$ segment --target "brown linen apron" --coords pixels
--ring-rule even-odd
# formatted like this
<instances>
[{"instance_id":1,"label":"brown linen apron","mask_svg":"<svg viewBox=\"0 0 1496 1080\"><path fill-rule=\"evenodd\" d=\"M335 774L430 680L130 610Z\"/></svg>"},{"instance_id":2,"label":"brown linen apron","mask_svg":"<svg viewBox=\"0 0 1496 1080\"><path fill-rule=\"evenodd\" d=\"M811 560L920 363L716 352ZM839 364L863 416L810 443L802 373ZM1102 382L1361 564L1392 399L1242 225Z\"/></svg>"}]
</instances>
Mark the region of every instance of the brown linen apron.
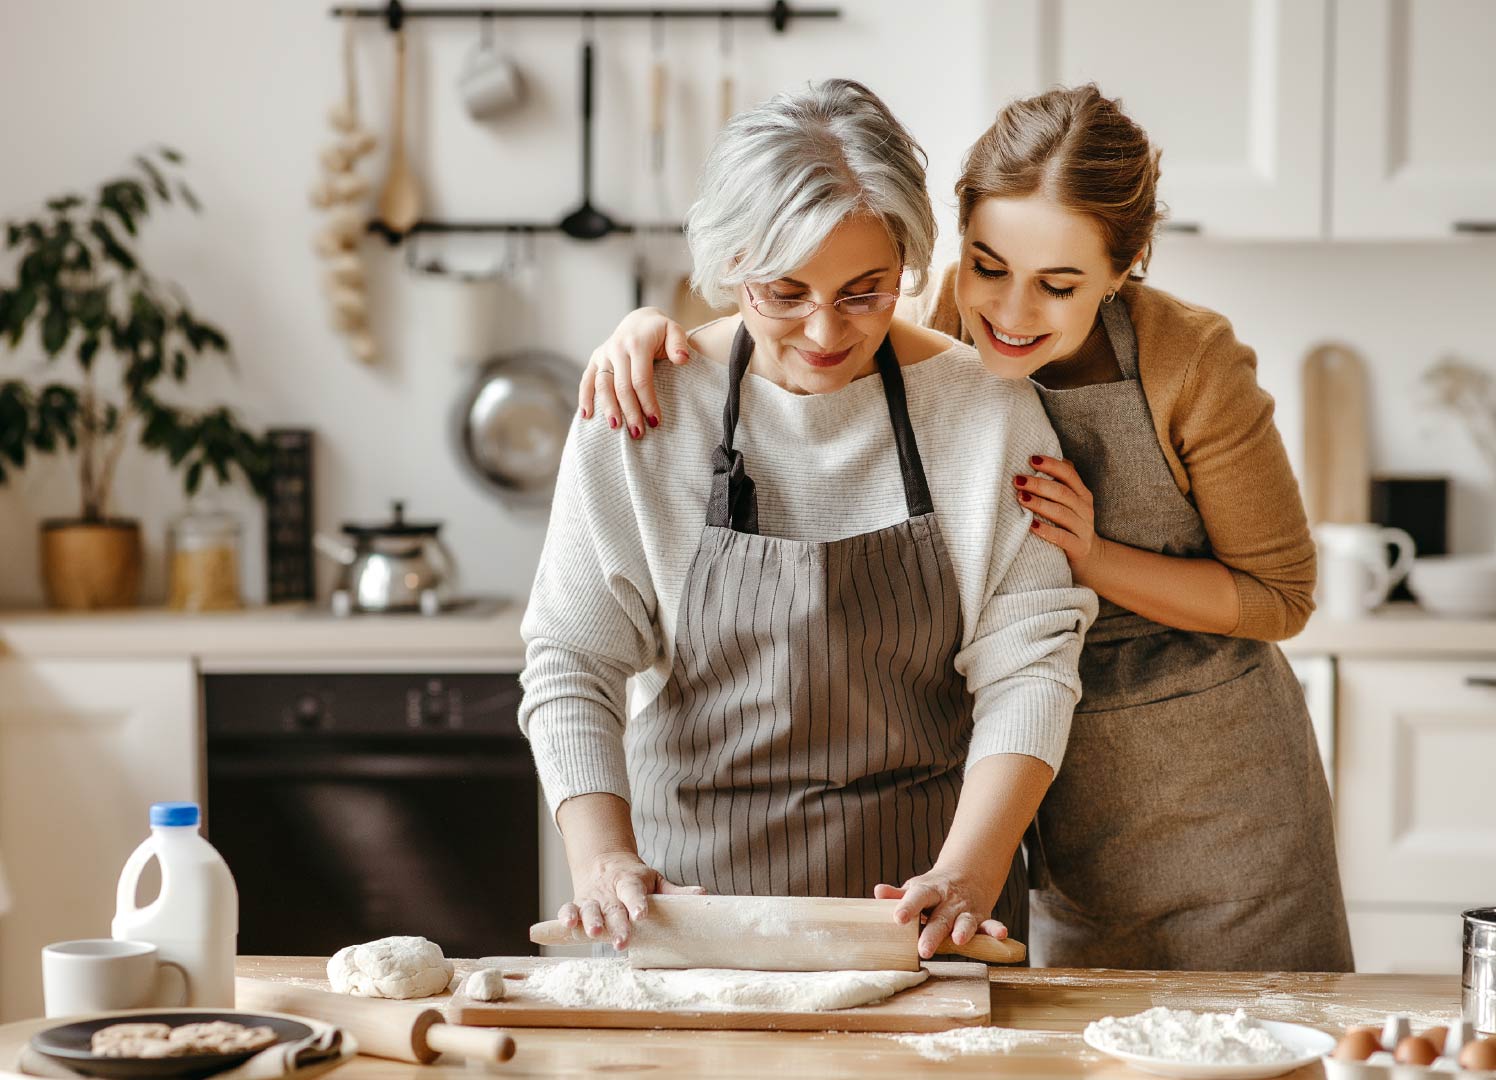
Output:
<instances>
[{"instance_id":1,"label":"brown linen apron","mask_svg":"<svg viewBox=\"0 0 1496 1080\"><path fill-rule=\"evenodd\" d=\"M895 437L909 518L888 528L829 542L805 542L759 535L754 484L733 442L753 340L742 328L732 346L723 440L714 452L711 494L701 540L685 579L679 608L671 675L659 696L625 729L633 821L642 859L670 880L724 894L867 897L879 882L898 885L932 867L954 816L972 724L972 699L954 665L963 629L956 578L937 522L908 413L901 368L886 337L876 357ZM1017 852L995 914L1020 941L1027 932L1027 879Z\"/></svg>"},{"instance_id":2,"label":"brown linen apron","mask_svg":"<svg viewBox=\"0 0 1496 1080\"><path fill-rule=\"evenodd\" d=\"M1335 853L1330 799L1301 688L1281 651L1271 643L1168 628L1103 599L1081 655L1082 688L1064 761L1029 834L1034 963L1047 966L1206 970L1351 970L1352 959ZM1208 556L1212 548L1197 509L1179 490L1158 443L1138 374L1136 339L1125 300L1101 307L1103 324L1125 380L1065 390L1037 389L1062 445L1095 498L1095 532L1120 543L1173 556Z\"/></svg>"}]
</instances>

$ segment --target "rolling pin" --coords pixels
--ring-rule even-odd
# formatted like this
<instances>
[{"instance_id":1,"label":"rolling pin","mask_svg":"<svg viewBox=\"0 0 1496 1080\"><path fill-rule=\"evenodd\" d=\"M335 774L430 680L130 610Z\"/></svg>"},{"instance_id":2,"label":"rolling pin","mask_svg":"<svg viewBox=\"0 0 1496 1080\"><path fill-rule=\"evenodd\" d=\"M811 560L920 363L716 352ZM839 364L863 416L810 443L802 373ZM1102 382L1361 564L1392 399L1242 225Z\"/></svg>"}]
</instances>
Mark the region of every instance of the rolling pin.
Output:
<instances>
[{"instance_id":1,"label":"rolling pin","mask_svg":"<svg viewBox=\"0 0 1496 1080\"><path fill-rule=\"evenodd\" d=\"M348 1031L357 1041L359 1054L429 1065L442 1053L489 1062L505 1062L516 1052L513 1039L501 1031L448 1024L439 1010L433 1008L417 1009L387 999L367 998L296 986L260 979L238 977L235 981L236 1007L240 1009L292 1013L329 1023Z\"/></svg>"},{"instance_id":2,"label":"rolling pin","mask_svg":"<svg viewBox=\"0 0 1496 1080\"><path fill-rule=\"evenodd\" d=\"M650 895L647 915L632 924L628 954L631 966L639 968L675 968L708 967L780 971L859 970L917 970L921 962L917 949L920 927L917 922L898 924L893 917L898 900L789 897ZM952 953L989 963L1018 963L1027 955L1023 943L980 935L960 947L948 938L936 953ZM571 929L555 920L532 925L529 940L544 945L597 944L581 928Z\"/></svg>"}]
</instances>

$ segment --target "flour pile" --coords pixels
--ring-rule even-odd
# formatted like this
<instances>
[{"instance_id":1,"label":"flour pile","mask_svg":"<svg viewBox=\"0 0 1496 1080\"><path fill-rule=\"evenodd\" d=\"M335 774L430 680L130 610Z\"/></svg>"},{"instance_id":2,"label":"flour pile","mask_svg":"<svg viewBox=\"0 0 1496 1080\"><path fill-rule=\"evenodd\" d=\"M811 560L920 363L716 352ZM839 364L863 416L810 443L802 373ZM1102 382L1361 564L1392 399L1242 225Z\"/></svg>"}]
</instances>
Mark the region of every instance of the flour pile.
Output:
<instances>
[{"instance_id":1,"label":"flour pile","mask_svg":"<svg viewBox=\"0 0 1496 1080\"><path fill-rule=\"evenodd\" d=\"M928 1034L908 1034L883 1036L913 1049L926 1059L938 1061L949 1060L958 1055L986 1053L1007 1053L1022 1044L1044 1042L1063 1037L1062 1033L1009 1029L998 1027L969 1027Z\"/></svg>"},{"instance_id":2,"label":"flour pile","mask_svg":"<svg viewBox=\"0 0 1496 1080\"><path fill-rule=\"evenodd\" d=\"M835 1010L873 1003L926 980L928 971L874 971L768 972L716 969L658 970L633 969L625 959L587 959L565 961L535 969L520 986L523 996L539 995L566 1006L642 1010L648 1009L765 1010L797 1012Z\"/></svg>"},{"instance_id":3,"label":"flour pile","mask_svg":"<svg viewBox=\"0 0 1496 1080\"><path fill-rule=\"evenodd\" d=\"M1234 1065L1267 1064L1291 1060L1298 1056L1295 1051L1280 1042L1241 1009L1231 1013L1204 1013L1157 1007L1126 1018L1108 1017L1088 1025L1085 1032L1085 1041L1098 1049L1152 1057L1181 1063Z\"/></svg>"}]
</instances>

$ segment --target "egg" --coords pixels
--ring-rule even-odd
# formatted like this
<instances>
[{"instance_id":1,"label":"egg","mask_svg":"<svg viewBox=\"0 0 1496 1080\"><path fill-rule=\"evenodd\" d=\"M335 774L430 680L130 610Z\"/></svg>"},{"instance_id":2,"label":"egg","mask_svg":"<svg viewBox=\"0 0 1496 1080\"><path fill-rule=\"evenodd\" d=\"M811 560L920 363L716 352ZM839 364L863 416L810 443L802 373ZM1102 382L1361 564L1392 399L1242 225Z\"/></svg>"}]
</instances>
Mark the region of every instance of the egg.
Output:
<instances>
[{"instance_id":1,"label":"egg","mask_svg":"<svg viewBox=\"0 0 1496 1080\"><path fill-rule=\"evenodd\" d=\"M1449 1029L1444 1026L1435 1026L1424 1031L1421 1036L1433 1047L1437 1054L1442 1055L1448 1038Z\"/></svg>"},{"instance_id":2,"label":"egg","mask_svg":"<svg viewBox=\"0 0 1496 1080\"><path fill-rule=\"evenodd\" d=\"M1407 1036L1399 1042L1394 1053L1394 1060L1401 1064L1424 1066L1431 1064L1439 1054L1426 1039L1416 1036Z\"/></svg>"},{"instance_id":3,"label":"egg","mask_svg":"<svg viewBox=\"0 0 1496 1080\"><path fill-rule=\"evenodd\" d=\"M1459 1053L1458 1063L1462 1069L1475 1070L1496 1070L1496 1040L1486 1039L1477 1039L1465 1045Z\"/></svg>"},{"instance_id":4,"label":"egg","mask_svg":"<svg viewBox=\"0 0 1496 1080\"><path fill-rule=\"evenodd\" d=\"M1356 1028L1350 1030L1338 1043L1332 1055L1335 1060L1356 1062L1364 1061L1381 1048L1377 1034L1374 1029Z\"/></svg>"}]
</instances>

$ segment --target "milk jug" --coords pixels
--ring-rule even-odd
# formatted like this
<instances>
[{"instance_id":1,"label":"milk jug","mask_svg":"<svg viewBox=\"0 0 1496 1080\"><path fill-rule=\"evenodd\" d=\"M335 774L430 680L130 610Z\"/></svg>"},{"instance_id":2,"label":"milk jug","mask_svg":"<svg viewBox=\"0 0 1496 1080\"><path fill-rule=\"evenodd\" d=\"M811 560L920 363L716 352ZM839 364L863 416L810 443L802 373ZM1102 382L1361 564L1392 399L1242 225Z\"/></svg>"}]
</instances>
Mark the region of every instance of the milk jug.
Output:
<instances>
[{"instance_id":1,"label":"milk jug","mask_svg":"<svg viewBox=\"0 0 1496 1080\"><path fill-rule=\"evenodd\" d=\"M222 857L198 832L200 813L196 803L167 802L150 806L151 835L129 857L118 883L116 914L111 927L114 939L148 942L157 945L161 959L179 964L188 976L187 1006L234 1008L234 966L237 949L238 897L232 874ZM141 874L152 858L159 862L161 881L159 897L143 908L136 905L137 884Z\"/></svg>"}]
</instances>

